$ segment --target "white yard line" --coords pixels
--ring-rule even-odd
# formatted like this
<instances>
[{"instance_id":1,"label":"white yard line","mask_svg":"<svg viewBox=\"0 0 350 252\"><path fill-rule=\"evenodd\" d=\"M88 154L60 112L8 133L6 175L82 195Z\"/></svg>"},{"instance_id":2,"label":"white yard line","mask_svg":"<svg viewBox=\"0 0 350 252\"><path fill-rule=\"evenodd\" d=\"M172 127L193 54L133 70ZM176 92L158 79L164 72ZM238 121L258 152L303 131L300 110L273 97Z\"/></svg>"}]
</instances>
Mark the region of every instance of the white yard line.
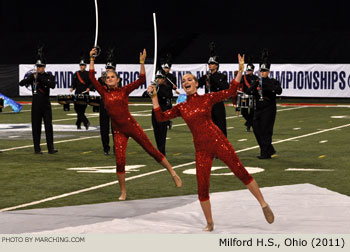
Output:
<instances>
[{"instance_id":1,"label":"white yard line","mask_svg":"<svg viewBox=\"0 0 350 252\"><path fill-rule=\"evenodd\" d=\"M28 203L11 207L0 209L0 212L10 211L13 210L39 204L42 203L58 199L81 193L90 191L113 185L118 183L118 181L115 181L111 182L95 186L72 192L63 194L57 196L51 197L44 199ZM126 182L127 181L139 178L158 173L165 171L167 170L165 169L160 169L162 170L158 170L151 172L150 172L143 174L137 175L132 177L126 178ZM176 166L173 167L174 169L189 165L195 164L195 161L183 164Z\"/></svg>"},{"instance_id":2,"label":"white yard line","mask_svg":"<svg viewBox=\"0 0 350 252\"><path fill-rule=\"evenodd\" d=\"M69 121L70 120L77 120L76 116L73 117L73 116L70 118L60 119L52 120L52 122ZM93 115L89 116L86 116L86 118L92 118L99 117L99 115Z\"/></svg>"},{"instance_id":3,"label":"white yard line","mask_svg":"<svg viewBox=\"0 0 350 252\"><path fill-rule=\"evenodd\" d=\"M0 112L3 114L16 114L20 112L15 112L11 111L9 112ZM31 110L21 110L20 113L25 112L31 112ZM52 108L52 110L61 109L59 108Z\"/></svg>"},{"instance_id":4,"label":"white yard line","mask_svg":"<svg viewBox=\"0 0 350 252\"><path fill-rule=\"evenodd\" d=\"M311 133L294 137L285 139L272 142L272 144L277 144L290 141L294 141L297 139L303 138L306 137L323 133L334 130L337 130L342 128L349 127L350 125L350 124L347 124L343 125L332 128L321 130ZM236 151L236 153L237 153L250 150L259 148L259 145L258 145L251 147Z\"/></svg>"},{"instance_id":5,"label":"white yard line","mask_svg":"<svg viewBox=\"0 0 350 252\"><path fill-rule=\"evenodd\" d=\"M277 110L277 112L280 112L294 110L299 109L306 108L306 106L302 106L298 107L286 108ZM228 119L243 117L241 116L243 115L237 115L239 116L231 116L225 118Z\"/></svg>"},{"instance_id":6,"label":"white yard line","mask_svg":"<svg viewBox=\"0 0 350 252\"><path fill-rule=\"evenodd\" d=\"M57 141L55 141L54 144L70 142L89 139L95 138L99 138L101 136L99 135L97 136L82 137L78 138L65 140ZM16 150L21 149L33 147L35 145L25 145L27 146L12 147L14 148L2 149L1 151L5 152L6 151ZM39 145L43 146L47 144L46 143L42 143Z\"/></svg>"},{"instance_id":7,"label":"white yard line","mask_svg":"<svg viewBox=\"0 0 350 252\"><path fill-rule=\"evenodd\" d=\"M71 120L76 120L76 118L77 117L73 116L70 118L60 119L52 120L52 122L66 121ZM130 112L132 114L137 113L150 112L153 110L144 110L140 111ZM90 115L92 116L87 116L87 118L92 118L99 117L99 115Z\"/></svg>"},{"instance_id":8,"label":"white yard line","mask_svg":"<svg viewBox=\"0 0 350 252\"><path fill-rule=\"evenodd\" d=\"M72 142L77 141L90 139L94 138L98 138L102 137L99 135L95 135L97 136L92 136L76 138L72 139L57 141L54 142L54 144L64 143L68 142ZM27 146L22 146L5 149L0 150L3 152L8 151L21 149L33 147L35 145L25 145ZM185 124L180 124L176 125L171 126L173 127L177 127L187 125ZM148 129L144 129L144 131L150 131L154 129L150 128ZM40 146L44 146L47 144L45 143L41 143ZM109 134L110 136L112 135L110 134Z\"/></svg>"},{"instance_id":9,"label":"white yard line","mask_svg":"<svg viewBox=\"0 0 350 252\"><path fill-rule=\"evenodd\" d=\"M305 168L288 168L284 170L287 171L322 171L320 172L327 171L334 171L334 169L321 169Z\"/></svg>"},{"instance_id":10,"label":"white yard line","mask_svg":"<svg viewBox=\"0 0 350 252\"><path fill-rule=\"evenodd\" d=\"M116 184L119 182L115 181L99 185L72 192L63 194L56 196L37 201L32 202L7 208L1 209L0 208L0 212L8 211L17 209L30 206L57 199L62 198L81 193L101 188ZM273 142L273 144L276 144L289 141L322 133L350 126L350 124L346 124L346 125L339 126L332 128L321 130L311 133L286 139ZM164 169L154 171L130 177L126 179L127 181L139 178L158 173L165 171L167 171ZM238 153L254 149L259 148L259 145L247 148L236 151L236 153ZM173 167L174 169L178 168L195 164L195 160L191 162L179 165Z\"/></svg>"}]
</instances>

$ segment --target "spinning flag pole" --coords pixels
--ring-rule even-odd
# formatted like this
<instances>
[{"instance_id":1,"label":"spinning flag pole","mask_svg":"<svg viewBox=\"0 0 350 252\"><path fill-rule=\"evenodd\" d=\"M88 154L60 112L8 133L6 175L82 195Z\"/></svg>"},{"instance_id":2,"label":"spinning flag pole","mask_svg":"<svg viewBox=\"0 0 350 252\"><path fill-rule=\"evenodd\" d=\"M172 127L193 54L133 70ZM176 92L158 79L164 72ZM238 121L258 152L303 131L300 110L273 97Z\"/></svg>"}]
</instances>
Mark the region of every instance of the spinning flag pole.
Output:
<instances>
[{"instance_id":1,"label":"spinning flag pole","mask_svg":"<svg viewBox=\"0 0 350 252\"><path fill-rule=\"evenodd\" d=\"M97 50L97 54L93 56L96 57L100 55L101 49L97 44L98 36L98 9L97 0L95 0L95 10L96 24L95 35L94 48L98 49Z\"/></svg>"},{"instance_id":2,"label":"spinning flag pole","mask_svg":"<svg viewBox=\"0 0 350 252\"><path fill-rule=\"evenodd\" d=\"M97 47L98 31L98 9L97 0L95 0L95 9L96 25L95 36L94 47Z\"/></svg>"},{"instance_id":3,"label":"spinning flag pole","mask_svg":"<svg viewBox=\"0 0 350 252\"><path fill-rule=\"evenodd\" d=\"M155 75L157 70L156 65L157 67L157 30L156 17L156 13L153 13L154 32L154 61L153 68L152 79L150 80L155 81Z\"/></svg>"},{"instance_id":4,"label":"spinning flag pole","mask_svg":"<svg viewBox=\"0 0 350 252\"><path fill-rule=\"evenodd\" d=\"M153 85L155 88L158 93L159 86L155 79L157 68L157 32L156 19L156 15L157 14L153 13L154 32L154 61L152 74L151 85ZM148 94L151 96L153 96L153 91Z\"/></svg>"}]
</instances>

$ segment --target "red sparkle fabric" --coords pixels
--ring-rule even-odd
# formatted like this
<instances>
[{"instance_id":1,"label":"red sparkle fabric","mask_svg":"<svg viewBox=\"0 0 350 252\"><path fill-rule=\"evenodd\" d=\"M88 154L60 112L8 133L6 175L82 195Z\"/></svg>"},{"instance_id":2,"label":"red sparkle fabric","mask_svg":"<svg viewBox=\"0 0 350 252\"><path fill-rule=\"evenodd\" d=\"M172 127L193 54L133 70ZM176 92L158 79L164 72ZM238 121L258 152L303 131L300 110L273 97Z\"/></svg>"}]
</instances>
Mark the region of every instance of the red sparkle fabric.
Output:
<instances>
[{"instance_id":1,"label":"red sparkle fabric","mask_svg":"<svg viewBox=\"0 0 350 252\"><path fill-rule=\"evenodd\" d=\"M91 81L103 100L105 108L110 116L114 133L114 137L117 171L119 173L125 173L126 156L126 150L129 137L132 137L136 142L142 146L144 150L152 156L157 162L161 162L164 158L164 155L157 150L152 144L140 126L130 113L128 106L128 97L131 92L142 84L146 82L145 74L141 74L138 80L121 88L107 89L105 88L96 80L94 70L89 70L89 76Z\"/></svg>"},{"instance_id":2,"label":"red sparkle fabric","mask_svg":"<svg viewBox=\"0 0 350 252\"><path fill-rule=\"evenodd\" d=\"M231 144L218 127L212 122L211 115L212 106L216 103L236 95L239 83L232 81L229 89L228 89L203 95L199 95L196 93L187 97L187 101L179 104L169 110L162 112L160 108L154 110L156 117L158 121L166 121L174 118L180 116L185 120L193 135L194 142L196 153L196 171L199 201L204 201L209 199L209 193L210 175L213 157L217 157L224 162L237 177L246 185L250 183L253 179L240 161Z\"/></svg>"}]
</instances>

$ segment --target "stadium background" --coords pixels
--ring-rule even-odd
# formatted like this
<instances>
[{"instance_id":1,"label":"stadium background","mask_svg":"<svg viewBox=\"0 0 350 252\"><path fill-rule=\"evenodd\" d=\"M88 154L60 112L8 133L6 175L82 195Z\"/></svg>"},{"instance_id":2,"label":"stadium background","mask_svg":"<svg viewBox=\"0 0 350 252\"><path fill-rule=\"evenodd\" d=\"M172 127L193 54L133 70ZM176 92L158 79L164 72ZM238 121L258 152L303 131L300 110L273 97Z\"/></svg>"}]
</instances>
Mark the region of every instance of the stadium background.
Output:
<instances>
[{"instance_id":1,"label":"stadium background","mask_svg":"<svg viewBox=\"0 0 350 252\"><path fill-rule=\"evenodd\" d=\"M130 1L99 1L99 36L98 43L104 50L112 44L119 48L117 55L118 63L137 63L137 51L147 47L149 64L153 59L153 29L152 12L157 12L158 30L158 56L170 51L176 64L195 63L205 63L208 57L208 43L214 40L222 63L232 63L232 56L239 52L253 56L255 61L259 61L261 50L266 47L270 49L270 58L272 63L348 63L350 56L348 45L350 35L346 1L337 1L333 4L317 2L297 1L286 2L274 1L168 1L151 1L134 0ZM3 35L0 41L2 52L0 59L0 92L11 97L18 96L18 64L31 64L35 62L35 55L38 42L43 41L46 46L46 57L48 62L54 64L77 63L82 51L88 52L94 41L95 24L94 1L51 1L47 1L37 4L26 1L12 0L14 1L1 1L0 27ZM96 63L104 63L106 49Z\"/></svg>"},{"instance_id":2,"label":"stadium background","mask_svg":"<svg viewBox=\"0 0 350 252\"><path fill-rule=\"evenodd\" d=\"M232 63L232 56L239 52L252 55L258 61L262 48L267 47L271 50L271 63L309 63L340 64L349 62L350 52L347 47L350 33L346 13L347 9L344 0L332 5L321 3L313 4L301 1L268 3L259 1L241 2L208 1L194 2L177 1L166 3L162 1L99 1L100 25L99 43L103 49L114 43L118 48L118 63L137 63L137 53L145 46L148 50L149 64L153 58L153 35L152 12L157 11L159 38L159 55L170 49L177 64L190 63L205 63L208 58L208 43L215 40L222 63ZM261 187L310 183L346 195L350 195L348 163L349 109L347 105L335 106L336 102L349 103L348 99L333 99L330 106L302 106L300 102L320 103L320 100L301 99L284 104L280 100L273 141L281 141L277 146L277 158L268 163L256 159L258 149L254 136L244 131L243 119L235 117L232 106L227 109L229 133L228 137L245 165L252 167L262 167L267 171L255 175ZM5 109L0 119L3 124L26 124L15 133L5 130L0 142L2 175L0 181L3 196L0 200L0 208L12 207L96 185L115 181L114 171L107 173L80 173L66 169L96 166L115 166L114 156L103 157L98 129L98 115L88 112L92 123L92 130L79 132L75 131L55 132L56 145L59 150L58 155L32 156L32 141L30 133L30 106L25 104L23 113L14 114ZM4 33L0 41L2 52L0 59L0 92L15 98L18 94L18 64L34 64L37 44L40 39L47 45L46 56L48 62L58 64L77 63L82 50L88 51L93 43L95 27L94 1L48 1L38 4L26 1L1 1L1 29ZM184 188L176 190L165 173L129 182L129 199L139 199L181 195L196 194L195 177L191 174L182 174L186 167L177 169L184 181ZM194 161L194 152L191 134L181 119L175 119L173 125L180 125L170 131L168 145L169 159L174 166ZM30 206L36 208L97 203L115 201L118 187L114 185L103 189ZM133 165L145 164L147 168L130 172L137 175L160 169L135 142L129 141L127 163ZM146 105L129 107L154 144L153 133L150 128L150 103L148 98ZM243 185L229 176L212 176L211 192L244 189ZM54 124L68 127L74 124L75 116L73 111L69 114L63 112L61 106L55 106L53 110ZM326 172L286 172L287 168L316 168L334 171ZM96 63L104 64L105 50ZM213 165L222 166L217 160ZM331 130L315 134L325 129Z\"/></svg>"}]
</instances>

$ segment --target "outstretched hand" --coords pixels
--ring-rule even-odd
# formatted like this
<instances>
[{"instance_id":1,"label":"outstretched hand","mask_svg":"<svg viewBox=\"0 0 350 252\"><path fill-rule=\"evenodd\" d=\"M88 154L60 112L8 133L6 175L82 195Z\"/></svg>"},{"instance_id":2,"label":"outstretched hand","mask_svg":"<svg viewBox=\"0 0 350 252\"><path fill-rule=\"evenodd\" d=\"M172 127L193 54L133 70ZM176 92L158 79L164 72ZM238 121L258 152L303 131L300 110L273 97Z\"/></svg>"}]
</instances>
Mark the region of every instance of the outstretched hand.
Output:
<instances>
[{"instance_id":1,"label":"outstretched hand","mask_svg":"<svg viewBox=\"0 0 350 252\"><path fill-rule=\"evenodd\" d=\"M140 63L143 64L144 64L146 57L146 49L143 49L143 52L140 52Z\"/></svg>"},{"instance_id":2,"label":"outstretched hand","mask_svg":"<svg viewBox=\"0 0 350 252\"><path fill-rule=\"evenodd\" d=\"M97 55L97 48L93 47L95 48L91 48L93 49L91 50L89 55L91 56L89 57L95 57L93 56Z\"/></svg>"},{"instance_id":3,"label":"outstretched hand","mask_svg":"<svg viewBox=\"0 0 350 252\"><path fill-rule=\"evenodd\" d=\"M245 54L242 55L242 57L239 53L238 56L239 65L240 64L244 64L244 62Z\"/></svg>"},{"instance_id":4,"label":"outstretched hand","mask_svg":"<svg viewBox=\"0 0 350 252\"><path fill-rule=\"evenodd\" d=\"M240 72L243 72L244 70L244 61L245 55L244 53L242 57L239 53L238 55L239 69Z\"/></svg>"},{"instance_id":5,"label":"outstretched hand","mask_svg":"<svg viewBox=\"0 0 350 252\"><path fill-rule=\"evenodd\" d=\"M157 93L157 90L156 85L152 84L153 85L148 86L147 91L148 94L151 98L156 97Z\"/></svg>"},{"instance_id":6,"label":"outstretched hand","mask_svg":"<svg viewBox=\"0 0 350 252\"><path fill-rule=\"evenodd\" d=\"M149 94L153 92L154 90L154 86L150 85L149 85L147 89L147 93Z\"/></svg>"}]
</instances>

